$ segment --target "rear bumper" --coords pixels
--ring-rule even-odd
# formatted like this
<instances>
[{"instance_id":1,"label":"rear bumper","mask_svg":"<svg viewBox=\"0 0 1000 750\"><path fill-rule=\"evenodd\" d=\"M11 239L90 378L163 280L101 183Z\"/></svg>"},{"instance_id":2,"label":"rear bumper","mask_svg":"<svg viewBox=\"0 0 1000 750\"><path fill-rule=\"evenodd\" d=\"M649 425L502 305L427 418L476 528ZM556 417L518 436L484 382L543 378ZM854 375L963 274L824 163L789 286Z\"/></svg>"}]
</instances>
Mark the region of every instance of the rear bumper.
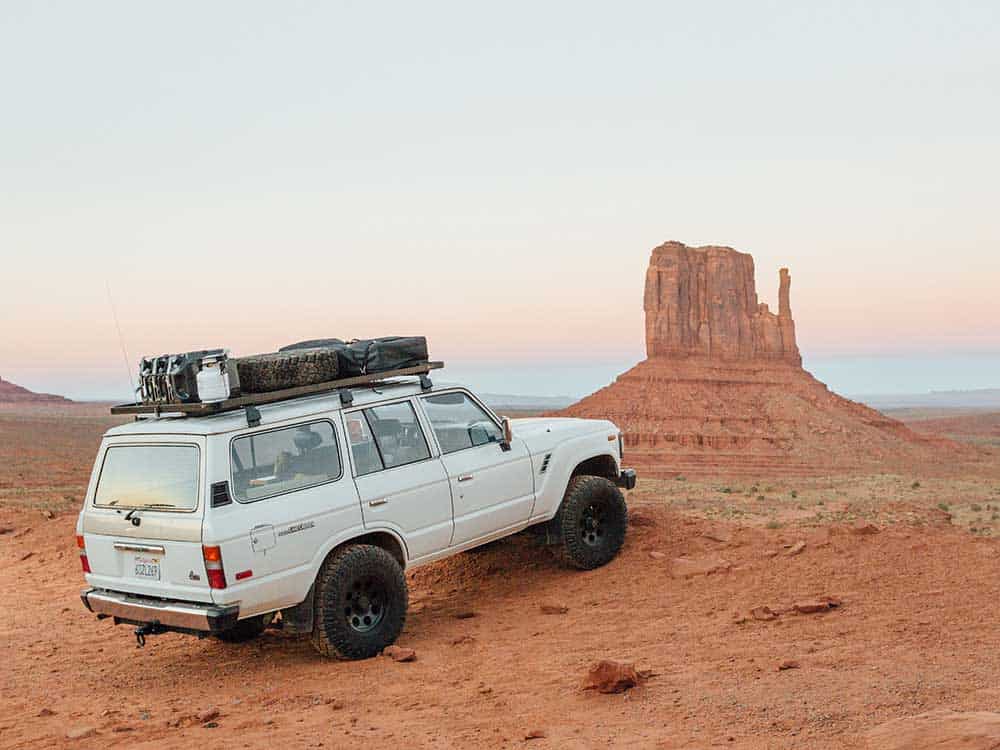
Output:
<instances>
[{"instance_id":1,"label":"rear bumper","mask_svg":"<svg viewBox=\"0 0 1000 750\"><path fill-rule=\"evenodd\" d=\"M219 632L229 629L236 623L239 613L239 606L224 607L210 604L164 600L100 589L88 589L81 592L81 598L87 609L101 617L114 617L116 623L126 623L139 625L156 623L163 627L186 631Z\"/></svg>"},{"instance_id":2,"label":"rear bumper","mask_svg":"<svg viewBox=\"0 0 1000 750\"><path fill-rule=\"evenodd\" d=\"M616 483L619 487L630 490L635 488L637 479L636 470L628 468L622 470Z\"/></svg>"}]
</instances>

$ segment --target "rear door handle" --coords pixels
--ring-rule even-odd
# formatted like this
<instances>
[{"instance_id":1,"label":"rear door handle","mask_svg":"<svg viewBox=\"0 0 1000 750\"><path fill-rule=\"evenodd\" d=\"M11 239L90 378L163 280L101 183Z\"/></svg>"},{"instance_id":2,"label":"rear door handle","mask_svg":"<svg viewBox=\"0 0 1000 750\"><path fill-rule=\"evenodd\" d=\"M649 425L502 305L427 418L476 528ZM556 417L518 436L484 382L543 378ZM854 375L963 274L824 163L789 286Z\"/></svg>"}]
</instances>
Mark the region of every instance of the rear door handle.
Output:
<instances>
[{"instance_id":1,"label":"rear door handle","mask_svg":"<svg viewBox=\"0 0 1000 750\"><path fill-rule=\"evenodd\" d=\"M458 481L461 482L465 482L470 481L474 478L472 474L464 474L466 475L461 475L458 477Z\"/></svg>"},{"instance_id":2,"label":"rear door handle","mask_svg":"<svg viewBox=\"0 0 1000 750\"><path fill-rule=\"evenodd\" d=\"M374 499L368 502L370 507L376 507L387 504L390 500L387 498L382 498L378 499Z\"/></svg>"}]
</instances>

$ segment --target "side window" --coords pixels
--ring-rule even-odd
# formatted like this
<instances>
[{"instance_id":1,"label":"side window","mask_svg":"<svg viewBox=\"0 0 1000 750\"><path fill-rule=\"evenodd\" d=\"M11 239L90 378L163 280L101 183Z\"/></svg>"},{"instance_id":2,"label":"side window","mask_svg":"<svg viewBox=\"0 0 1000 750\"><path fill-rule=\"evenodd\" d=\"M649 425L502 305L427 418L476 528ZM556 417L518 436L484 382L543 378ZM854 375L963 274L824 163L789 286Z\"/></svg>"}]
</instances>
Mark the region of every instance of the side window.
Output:
<instances>
[{"instance_id":1,"label":"side window","mask_svg":"<svg viewBox=\"0 0 1000 750\"><path fill-rule=\"evenodd\" d=\"M457 392L428 396L423 398L425 410L432 425L443 453L449 453L492 442L499 442L502 438L501 430L482 408L464 393Z\"/></svg>"},{"instance_id":2,"label":"side window","mask_svg":"<svg viewBox=\"0 0 1000 750\"><path fill-rule=\"evenodd\" d=\"M239 501L249 502L333 480L341 476L341 461L332 424L326 420L302 425L243 436L233 440L231 452L234 497Z\"/></svg>"},{"instance_id":3,"label":"side window","mask_svg":"<svg viewBox=\"0 0 1000 750\"><path fill-rule=\"evenodd\" d=\"M383 463L366 418L363 412L357 411L345 415L348 435L357 475L362 476L383 469Z\"/></svg>"},{"instance_id":4,"label":"side window","mask_svg":"<svg viewBox=\"0 0 1000 750\"><path fill-rule=\"evenodd\" d=\"M363 411L370 433L369 439L373 437L381 463L380 468L391 468L423 460L430 457L429 448L418 421L412 404L407 401L393 404L368 408ZM364 464L358 461L358 473L369 473L361 470L362 465L371 467L373 463ZM359 435L365 436L363 428ZM357 412L348 417L358 416Z\"/></svg>"}]
</instances>

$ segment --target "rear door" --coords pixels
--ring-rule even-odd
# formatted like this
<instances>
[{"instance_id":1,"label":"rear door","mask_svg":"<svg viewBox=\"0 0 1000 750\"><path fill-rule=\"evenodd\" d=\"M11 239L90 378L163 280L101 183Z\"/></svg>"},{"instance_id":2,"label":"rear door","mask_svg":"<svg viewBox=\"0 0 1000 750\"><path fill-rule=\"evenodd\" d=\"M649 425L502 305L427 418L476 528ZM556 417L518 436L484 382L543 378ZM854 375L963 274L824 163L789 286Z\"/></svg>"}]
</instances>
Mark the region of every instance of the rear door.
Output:
<instances>
[{"instance_id":1,"label":"rear door","mask_svg":"<svg viewBox=\"0 0 1000 750\"><path fill-rule=\"evenodd\" d=\"M410 399L349 411L344 414L345 426L351 447L352 462L366 528L391 527L405 539L409 559L415 559L447 549L451 541L453 529L453 511L448 479L442 464L434 454Z\"/></svg>"},{"instance_id":2,"label":"rear door","mask_svg":"<svg viewBox=\"0 0 1000 750\"><path fill-rule=\"evenodd\" d=\"M349 473L345 471L337 414L299 422L240 432L224 444L229 453L222 462L229 467L234 503L212 509L209 516L212 532L221 538L222 557L230 587L227 597L238 592L243 612L268 611L299 602L313 580L315 556L330 539L362 524L357 493ZM222 532L236 532L234 538Z\"/></svg>"},{"instance_id":3,"label":"rear door","mask_svg":"<svg viewBox=\"0 0 1000 750\"><path fill-rule=\"evenodd\" d=\"M85 503L83 533L91 572L87 577L88 583L95 587L144 595L191 601L212 601L205 575L201 544L204 505L205 440L202 436L180 435L158 435L111 439L104 442Z\"/></svg>"},{"instance_id":4,"label":"rear door","mask_svg":"<svg viewBox=\"0 0 1000 750\"><path fill-rule=\"evenodd\" d=\"M457 545L519 525L530 517L534 501L534 483L530 457L526 444L515 436L508 451L501 448L502 430L496 419L466 391L456 390L421 397L420 401L435 434L450 484L455 508L455 529L453 544Z\"/></svg>"}]
</instances>

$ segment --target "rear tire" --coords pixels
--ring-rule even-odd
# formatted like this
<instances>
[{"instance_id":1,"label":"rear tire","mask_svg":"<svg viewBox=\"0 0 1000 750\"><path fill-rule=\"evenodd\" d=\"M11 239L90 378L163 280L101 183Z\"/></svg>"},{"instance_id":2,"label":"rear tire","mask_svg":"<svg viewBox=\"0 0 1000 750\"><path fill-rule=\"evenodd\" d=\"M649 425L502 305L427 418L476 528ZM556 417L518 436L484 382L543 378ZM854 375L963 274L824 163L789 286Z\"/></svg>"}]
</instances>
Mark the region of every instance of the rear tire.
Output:
<instances>
[{"instance_id":1,"label":"rear tire","mask_svg":"<svg viewBox=\"0 0 1000 750\"><path fill-rule=\"evenodd\" d=\"M233 627L227 630L214 634L214 637L221 641L228 643L241 643L255 639L263 633L266 628L266 623L263 616L257 616L238 621Z\"/></svg>"},{"instance_id":2,"label":"rear tire","mask_svg":"<svg viewBox=\"0 0 1000 750\"><path fill-rule=\"evenodd\" d=\"M556 519L564 559L571 565L580 569L589 570L605 565L616 557L624 543L628 524L627 507L621 492L613 482L602 477L590 476L578 476L571 479Z\"/></svg>"},{"instance_id":3,"label":"rear tire","mask_svg":"<svg viewBox=\"0 0 1000 750\"><path fill-rule=\"evenodd\" d=\"M315 583L315 619L311 640L317 651L324 656L345 659L360 659L374 657L397 639L404 626L408 603L408 591L402 568L394 557L383 548L360 544L346 547L334 553L323 565Z\"/></svg>"},{"instance_id":4,"label":"rear tire","mask_svg":"<svg viewBox=\"0 0 1000 750\"><path fill-rule=\"evenodd\" d=\"M263 393L278 390L315 384L337 379L339 372L339 361L336 351L328 349L303 349L299 350L255 355L236 359L241 391L245 393Z\"/></svg>"}]
</instances>

